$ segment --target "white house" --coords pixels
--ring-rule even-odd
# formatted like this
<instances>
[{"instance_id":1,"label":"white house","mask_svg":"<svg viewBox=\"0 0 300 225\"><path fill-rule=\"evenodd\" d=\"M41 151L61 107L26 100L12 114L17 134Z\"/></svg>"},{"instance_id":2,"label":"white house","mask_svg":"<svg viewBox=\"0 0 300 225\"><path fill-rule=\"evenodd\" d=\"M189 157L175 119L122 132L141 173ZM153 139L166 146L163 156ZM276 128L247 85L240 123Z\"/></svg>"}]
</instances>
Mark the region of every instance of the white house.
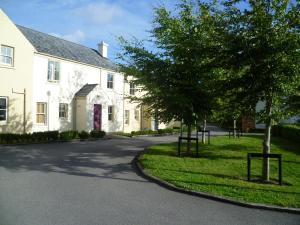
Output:
<instances>
[{"instance_id":1,"label":"white house","mask_svg":"<svg viewBox=\"0 0 300 225\"><path fill-rule=\"evenodd\" d=\"M127 132L165 127L164 124L155 124L153 119L145 114L146 108L130 101L126 97L143 94L135 88L130 76L126 77L118 71L118 67L107 57L108 49L108 44L101 42L96 50L91 48L21 26L14 24L0 8L0 132L12 132L16 133L55 130L63 131L68 130L103 130L107 132L116 132L120 131Z\"/></svg>"},{"instance_id":2,"label":"white house","mask_svg":"<svg viewBox=\"0 0 300 225\"><path fill-rule=\"evenodd\" d=\"M1 47L0 58L0 132L22 132L25 124L26 132L57 130L102 130L109 132L124 131L124 75L118 72L116 65L107 58L108 45L102 42L99 45L97 50L93 49L24 27L15 25L0 8L0 43ZM24 89L26 93L24 103Z\"/></svg>"}]
</instances>

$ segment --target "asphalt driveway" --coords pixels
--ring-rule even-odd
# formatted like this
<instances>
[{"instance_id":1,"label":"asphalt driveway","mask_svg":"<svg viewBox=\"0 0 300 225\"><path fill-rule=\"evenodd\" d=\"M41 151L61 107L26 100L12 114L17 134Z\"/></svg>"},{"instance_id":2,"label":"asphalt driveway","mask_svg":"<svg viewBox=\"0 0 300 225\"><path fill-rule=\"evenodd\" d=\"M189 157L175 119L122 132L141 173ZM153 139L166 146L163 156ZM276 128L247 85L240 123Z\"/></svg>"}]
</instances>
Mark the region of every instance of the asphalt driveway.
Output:
<instances>
[{"instance_id":1,"label":"asphalt driveway","mask_svg":"<svg viewBox=\"0 0 300 225\"><path fill-rule=\"evenodd\" d=\"M169 136L163 138L159 137L121 138L106 140L79 142L10 146L0 146L0 225L108 225L113 224L144 225L171 225L200 224L211 225L218 224L222 225L263 224L269 225L274 224L283 225L300 224L300 215L247 208L174 192L163 188L146 180L138 175L131 163L135 155L146 146L160 142L173 141L177 137Z\"/></svg>"}]
</instances>

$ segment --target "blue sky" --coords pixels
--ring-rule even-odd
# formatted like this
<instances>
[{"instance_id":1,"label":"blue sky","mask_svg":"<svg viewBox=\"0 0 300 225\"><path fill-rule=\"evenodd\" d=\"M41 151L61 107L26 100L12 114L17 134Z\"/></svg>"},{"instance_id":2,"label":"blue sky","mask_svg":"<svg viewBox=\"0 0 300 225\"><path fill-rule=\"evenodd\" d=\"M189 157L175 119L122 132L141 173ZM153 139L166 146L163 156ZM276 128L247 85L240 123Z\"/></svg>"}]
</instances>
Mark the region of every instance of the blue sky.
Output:
<instances>
[{"instance_id":1,"label":"blue sky","mask_svg":"<svg viewBox=\"0 0 300 225\"><path fill-rule=\"evenodd\" d=\"M114 60L115 55L119 49L116 37L123 35L126 39L134 36L140 39L146 39L150 36L146 31L151 29L152 11L153 7L163 3L169 8L173 8L176 4L177 0L0 0L0 6L8 16L12 19L14 23L63 38L75 42L79 43L92 48L96 48L97 44L102 40L109 44L109 57Z\"/></svg>"}]
</instances>

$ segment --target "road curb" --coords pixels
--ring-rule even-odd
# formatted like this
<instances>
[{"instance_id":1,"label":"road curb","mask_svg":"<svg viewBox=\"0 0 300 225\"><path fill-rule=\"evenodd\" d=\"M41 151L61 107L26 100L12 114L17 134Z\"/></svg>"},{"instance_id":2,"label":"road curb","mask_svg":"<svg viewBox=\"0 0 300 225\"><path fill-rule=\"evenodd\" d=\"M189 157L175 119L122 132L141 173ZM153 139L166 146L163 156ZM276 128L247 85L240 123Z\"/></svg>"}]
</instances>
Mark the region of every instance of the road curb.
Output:
<instances>
[{"instance_id":1,"label":"road curb","mask_svg":"<svg viewBox=\"0 0 300 225\"><path fill-rule=\"evenodd\" d=\"M255 203L251 203L239 201L223 197L210 194L204 192L188 190L183 188L178 187L161 179L151 175L144 170L143 166L139 163L139 159L147 150L147 148L137 154L133 160L133 163L140 174L145 178L161 186L170 190L195 196L209 199L231 204L249 208L277 211L282 212L286 212L296 214L300 214L300 209L296 208L290 208L275 206L268 205Z\"/></svg>"}]
</instances>

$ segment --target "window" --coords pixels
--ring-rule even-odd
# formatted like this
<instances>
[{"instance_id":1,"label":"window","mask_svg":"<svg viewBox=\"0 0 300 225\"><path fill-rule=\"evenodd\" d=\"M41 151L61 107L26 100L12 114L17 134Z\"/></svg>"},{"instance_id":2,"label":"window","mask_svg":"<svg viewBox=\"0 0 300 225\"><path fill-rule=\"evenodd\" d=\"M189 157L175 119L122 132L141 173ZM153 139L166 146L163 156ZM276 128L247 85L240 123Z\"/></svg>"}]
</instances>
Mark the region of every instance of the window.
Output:
<instances>
[{"instance_id":1,"label":"window","mask_svg":"<svg viewBox=\"0 0 300 225\"><path fill-rule=\"evenodd\" d=\"M64 103L59 103L59 118L63 118L67 119L68 109L68 104Z\"/></svg>"},{"instance_id":2,"label":"window","mask_svg":"<svg viewBox=\"0 0 300 225\"><path fill-rule=\"evenodd\" d=\"M36 123L42 124L46 124L47 110L47 104L42 102L38 102L37 105Z\"/></svg>"},{"instance_id":3,"label":"window","mask_svg":"<svg viewBox=\"0 0 300 225\"><path fill-rule=\"evenodd\" d=\"M108 74L107 77L107 88L109 88L113 89L113 74Z\"/></svg>"},{"instance_id":4,"label":"window","mask_svg":"<svg viewBox=\"0 0 300 225\"><path fill-rule=\"evenodd\" d=\"M60 77L60 66L59 62L49 60L48 63L48 81L58 81Z\"/></svg>"},{"instance_id":5,"label":"window","mask_svg":"<svg viewBox=\"0 0 300 225\"><path fill-rule=\"evenodd\" d=\"M14 49L12 47L1 45L0 58L0 64L9 65L9 66L13 66L13 59Z\"/></svg>"},{"instance_id":6,"label":"window","mask_svg":"<svg viewBox=\"0 0 300 225\"><path fill-rule=\"evenodd\" d=\"M135 120L139 121L140 114L138 109L137 109L134 111L135 115L134 113Z\"/></svg>"},{"instance_id":7,"label":"window","mask_svg":"<svg viewBox=\"0 0 300 225\"><path fill-rule=\"evenodd\" d=\"M132 82L130 82L130 95L134 95L135 93L135 84Z\"/></svg>"},{"instance_id":8,"label":"window","mask_svg":"<svg viewBox=\"0 0 300 225\"><path fill-rule=\"evenodd\" d=\"M129 121L130 111L129 110L125 110L125 124L129 125Z\"/></svg>"},{"instance_id":9,"label":"window","mask_svg":"<svg viewBox=\"0 0 300 225\"><path fill-rule=\"evenodd\" d=\"M7 120L7 106L8 108L7 99L9 98L5 97L0 97L0 122L6 122Z\"/></svg>"},{"instance_id":10,"label":"window","mask_svg":"<svg viewBox=\"0 0 300 225\"><path fill-rule=\"evenodd\" d=\"M113 121L113 106L108 106L108 119L109 121Z\"/></svg>"}]
</instances>

